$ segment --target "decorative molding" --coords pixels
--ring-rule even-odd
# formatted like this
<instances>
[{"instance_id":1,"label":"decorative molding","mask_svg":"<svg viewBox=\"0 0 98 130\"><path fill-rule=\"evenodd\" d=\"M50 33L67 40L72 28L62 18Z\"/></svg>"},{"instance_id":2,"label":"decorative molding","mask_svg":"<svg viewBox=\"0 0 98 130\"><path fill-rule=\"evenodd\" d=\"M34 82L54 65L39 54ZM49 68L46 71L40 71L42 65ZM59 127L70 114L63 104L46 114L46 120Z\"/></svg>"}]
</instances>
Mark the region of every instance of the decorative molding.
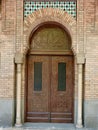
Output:
<instances>
[{"instance_id":1,"label":"decorative molding","mask_svg":"<svg viewBox=\"0 0 98 130\"><path fill-rule=\"evenodd\" d=\"M77 64L84 64L85 62L85 55L83 54L77 54Z\"/></svg>"},{"instance_id":2,"label":"decorative molding","mask_svg":"<svg viewBox=\"0 0 98 130\"><path fill-rule=\"evenodd\" d=\"M37 54L38 55L43 54L47 55L45 54L50 55L73 55L73 53L70 49L70 51L62 50L51 50L53 51L47 50L29 50L31 51L27 54Z\"/></svg>"},{"instance_id":3,"label":"decorative molding","mask_svg":"<svg viewBox=\"0 0 98 130\"><path fill-rule=\"evenodd\" d=\"M76 18L76 11L77 13L76 8L76 0L72 0L68 1L69 0L65 1L65 0L60 1L62 0L57 1L53 0L55 1L51 0L44 1L36 0L37 1L33 0L35 1L29 0L24 0L24 17L25 17L31 14L37 10L44 8L58 8L64 11L65 11L70 15L75 18Z\"/></svg>"},{"instance_id":4,"label":"decorative molding","mask_svg":"<svg viewBox=\"0 0 98 130\"><path fill-rule=\"evenodd\" d=\"M23 62L23 54L21 53L16 53L15 56L15 63L18 64L22 64Z\"/></svg>"},{"instance_id":5,"label":"decorative molding","mask_svg":"<svg viewBox=\"0 0 98 130\"><path fill-rule=\"evenodd\" d=\"M66 32L63 30L57 27L52 27L50 28L43 28L40 30L36 31L36 32L32 39L31 44L31 48L30 46L31 50L33 49L37 49L36 50L38 49L49 50L70 50L71 48L71 41L68 36Z\"/></svg>"},{"instance_id":6,"label":"decorative molding","mask_svg":"<svg viewBox=\"0 0 98 130\"><path fill-rule=\"evenodd\" d=\"M24 19L24 49L23 51L24 55L27 53L30 47L27 46L31 45L29 43L30 37L32 34L34 30L35 30L39 27L43 25L45 24L43 23L51 22L49 23L53 22L58 23L58 24L63 26L67 31L71 37L72 44L71 47L75 56L76 52L77 54L77 45L75 44L77 44L76 40L77 42L76 33L76 20L67 13L63 11L58 9L48 8L46 9L41 9L35 12L28 16Z\"/></svg>"}]
</instances>

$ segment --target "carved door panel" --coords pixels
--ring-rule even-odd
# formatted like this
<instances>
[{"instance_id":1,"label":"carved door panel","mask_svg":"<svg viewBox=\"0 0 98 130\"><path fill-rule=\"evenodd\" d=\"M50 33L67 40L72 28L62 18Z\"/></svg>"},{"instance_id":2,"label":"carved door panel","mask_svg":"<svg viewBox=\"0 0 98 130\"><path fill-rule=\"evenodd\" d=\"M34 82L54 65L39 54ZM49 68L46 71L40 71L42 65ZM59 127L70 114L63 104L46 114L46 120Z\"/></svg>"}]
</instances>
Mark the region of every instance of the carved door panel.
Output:
<instances>
[{"instance_id":1,"label":"carved door panel","mask_svg":"<svg viewBox=\"0 0 98 130\"><path fill-rule=\"evenodd\" d=\"M27 112L26 121L33 122L48 122L49 120L50 113L49 112L49 93L50 79L49 62L49 57L45 56L31 56L33 55L29 56L28 63L28 93L27 98L28 96L27 101Z\"/></svg>"},{"instance_id":2,"label":"carved door panel","mask_svg":"<svg viewBox=\"0 0 98 130\"><path fill-rule=\"evenodd\" d=\"M26 121L33 122L70 122L70 124L73 120L73 96L73 58L70 56L34 56L30 55L28 59L28 80L27 99L27 110Z\"/></svg>"},{"instance_id":3,"label":"carved door panel","mask_svg":"<svg viewBox=\"0 0 98 130\"><path fill-rule=\"evenodd\" d=\"M73 58L70 56L53 56L52 59L52 73L51 78L52 76L51 81L51 122L69 122L69 123L73 122Z\"/></svg>"}]
</instances>

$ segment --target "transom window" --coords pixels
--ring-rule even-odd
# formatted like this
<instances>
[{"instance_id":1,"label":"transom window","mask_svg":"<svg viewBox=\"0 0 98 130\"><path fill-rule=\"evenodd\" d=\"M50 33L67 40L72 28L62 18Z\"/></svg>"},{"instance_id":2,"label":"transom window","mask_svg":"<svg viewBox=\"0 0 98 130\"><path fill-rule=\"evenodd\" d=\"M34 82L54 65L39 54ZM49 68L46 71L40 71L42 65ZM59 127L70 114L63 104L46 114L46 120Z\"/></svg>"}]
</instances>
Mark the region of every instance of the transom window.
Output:
<instances>
[{"instance_id":1,"label":"transom window","mask_svg":"<svg viewBox=\"0 0 98 130\"><path fill-rule=\"evenodd\" d=\"M24 0L24 17L25 17L29 15L35 11L39 9L46 8L58 8L62 10L67 12L67 13L71 15L75 18L76 18L76 0Z\"/></svg>"}]
</instances>

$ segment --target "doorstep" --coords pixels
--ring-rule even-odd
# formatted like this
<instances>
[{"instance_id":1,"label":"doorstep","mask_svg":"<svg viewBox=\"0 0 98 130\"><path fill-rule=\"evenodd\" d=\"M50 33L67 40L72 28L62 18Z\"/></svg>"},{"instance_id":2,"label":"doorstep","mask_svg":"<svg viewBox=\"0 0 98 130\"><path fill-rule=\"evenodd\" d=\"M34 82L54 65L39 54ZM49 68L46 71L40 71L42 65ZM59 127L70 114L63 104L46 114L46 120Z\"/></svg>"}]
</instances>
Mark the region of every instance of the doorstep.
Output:
<instances>
[{"instance_id":1,"label":"doorstep","mask_svg":"<svg viewBox=\"0 0 98 130\"><path fill-rule=\"evenodd\" d=\"M93 129L95 128L76 128L74 124L70 124L60 123L25 123L21 128L17 127L4 127L6 128L0 127L0 130L98 130L97 128Z\"/></svg>"}]
</instances>

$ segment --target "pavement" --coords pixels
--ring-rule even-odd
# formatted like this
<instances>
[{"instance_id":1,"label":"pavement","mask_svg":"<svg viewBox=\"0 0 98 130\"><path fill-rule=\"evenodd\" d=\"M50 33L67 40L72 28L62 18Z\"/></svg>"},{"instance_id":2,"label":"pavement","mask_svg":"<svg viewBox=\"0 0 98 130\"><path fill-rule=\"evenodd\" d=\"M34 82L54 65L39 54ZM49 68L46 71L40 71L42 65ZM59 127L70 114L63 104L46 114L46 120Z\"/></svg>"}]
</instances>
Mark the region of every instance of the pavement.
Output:
<instances>
[{"instance_id":1,"label":"pavement","mask_svg":"<svg viewBox=\"0 0 98 130\"><path fill-rule=\"evenodd\" d=\"M0 127L0 130L98 130L98 128L83 128L85 127L81 128L76 128L74 124L69 124L59 123L61 124L57 123L26 123L21 127Z\"/></svg>"}]
</instances>

